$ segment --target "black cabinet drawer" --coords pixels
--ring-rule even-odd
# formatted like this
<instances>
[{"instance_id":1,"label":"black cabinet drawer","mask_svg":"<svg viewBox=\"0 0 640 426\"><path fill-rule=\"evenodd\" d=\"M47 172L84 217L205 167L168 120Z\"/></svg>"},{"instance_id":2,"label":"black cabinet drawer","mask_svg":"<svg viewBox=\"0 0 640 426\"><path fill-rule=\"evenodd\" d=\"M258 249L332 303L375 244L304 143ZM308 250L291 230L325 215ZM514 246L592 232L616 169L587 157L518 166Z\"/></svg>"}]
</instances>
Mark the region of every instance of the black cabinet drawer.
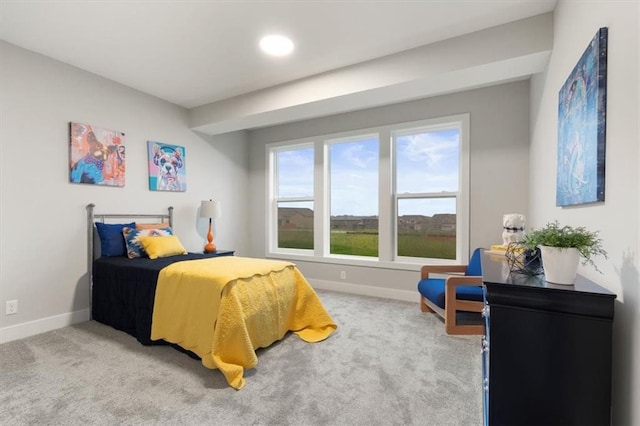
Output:
<instances>
[{"instance_id":1,"label":"black cabinet drawer","mask_svg":"<svg viewBox=\"0 0 640 426\"><path fill-rule=\"evenodd\" d=\"M543 276L524 276L509 273L501 262L484 254L482 261L485 301L486 336L483 342L483 373L484 425L609 425L611 416L611 352L615 294L582 277L572 286L562 286L546 283Z\"/></svg>"}]
</instances>

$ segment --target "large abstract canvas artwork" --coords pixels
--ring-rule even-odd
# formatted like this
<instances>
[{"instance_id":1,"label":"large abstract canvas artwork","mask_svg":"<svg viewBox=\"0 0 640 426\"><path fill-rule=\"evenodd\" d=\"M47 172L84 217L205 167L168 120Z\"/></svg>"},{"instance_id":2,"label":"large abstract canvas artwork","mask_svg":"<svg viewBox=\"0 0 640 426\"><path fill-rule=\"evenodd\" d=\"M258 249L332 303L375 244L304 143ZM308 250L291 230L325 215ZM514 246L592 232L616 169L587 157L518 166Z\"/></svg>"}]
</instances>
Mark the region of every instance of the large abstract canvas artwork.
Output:
<instances>
[{"instance_id":1,"label":"large abstract canvas artwork","mask_svg":"<svg viewBox=\"0 0 640 426\"><path fill-rule=\"evenodd\" d=\"M604 201L605 191L605 159L606 113L607 59L607 27L599 29L559 92L556 206L570 206Z\"/></svg>"},{"instance_id":2,"label":"large abstract canvas artwork","mask_svg":"<svg viewBox=\"0 0 640 426\"><path fill-rule=\"evenodd\" d=\"M186 191L187 184L186 177L186 168L185 147L152 141L148 141L148 160L149 182L149 189L153 191L167 191L182 192Z\"/></svg>"},{"instance_id":3,"label":"large abstract canvas artwork","mask_svg":"<svg viewBox=\"0 0 640 426\"><path fill-rule=\"evenodd\" d=\"M124 133L100 128L87 124L70 122L70 182L121 187L125 186L125 156Z\"/></svg>"}]
</instances>

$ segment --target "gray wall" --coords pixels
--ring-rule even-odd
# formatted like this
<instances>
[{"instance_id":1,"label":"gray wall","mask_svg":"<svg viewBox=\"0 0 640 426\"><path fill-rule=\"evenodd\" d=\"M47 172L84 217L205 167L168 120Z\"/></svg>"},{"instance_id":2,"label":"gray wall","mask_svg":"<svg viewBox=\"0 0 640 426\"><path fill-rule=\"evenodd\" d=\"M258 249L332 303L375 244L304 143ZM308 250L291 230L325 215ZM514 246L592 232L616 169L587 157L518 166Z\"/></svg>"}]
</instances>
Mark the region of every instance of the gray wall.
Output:
<instances>
[{"instance_id":1,"label":"gray wall","mask_svg":"<svg viewBox=\"0 0 640 426\"><path fill-rule=\"evenodd\" d=\"M613 425L640 425L640 337L640 286L638 256L640 248L639 227L640 177L638 173L640 132L638 125L640 119L640 2L593 1L589 2L559 1L554 18L554 47L546 72L532 79L531 90L530 208L531 224L537 227L556 219L561 223L599 230L610 259L598 258L598 266L604 273L600 274L588 267L581 267L580 273L617 293L617 298L614 326L613 367ZM555 207L556 157L558 92L597 30L604 26L608 27L608 58L605 202L566 208Z\"/></svg>"},{"instance_id":2,"label":"gray wall","mask_svg":"<svg viewBox=\"0 0 640 426\"><path fill-rule=\"evenodd\" d=\"M175 206L175 231L189 251L201 251L204 245L208 221L196 217L201 200L214 198L222 202L223 217L216 221L216 242L219 247L239 250L239 254L248 253L247 213L248 157L244 133L201 137L188 128L187 111L177 106L37 54L0 42L0 81L2 93L0 101L0 170L1 175L0 264L0 342L38 333L89 318L89 289L86 271L86 204L94 202L99 213L156 213ZM71 120L125 132L126 162L126 183L124 188L68 183L69 141L68 124ZM185 193L152 192L147 189L147 139L185 146L188 189ZM9 316L4 315L5 300L19 301L19 313Z\"/></svg>"},{"instance_id":3,"label":"gray wall","mask_svg":"<svg viewBox=\"0 0 640 426\"><path fill-rule=\"evenodd\" d=\"M396 123L407 122L470 112L470 248L501 243L502 214L512 212L528 213L528 143L529 85L526 80L497 86L415 101L256 130L247 133L250 145L251 237L252 256L263 257L266 252L266 234L264 217L266 213L265 144L273 142ZM303 272L316 287L347 290L351 292L416 301L417 267L407 270L380 269L342 264L339 260L332 264L296 261ZM344 282L339 282L340 271L346 271L348 279Z\"/></svg>"}]
</instances>

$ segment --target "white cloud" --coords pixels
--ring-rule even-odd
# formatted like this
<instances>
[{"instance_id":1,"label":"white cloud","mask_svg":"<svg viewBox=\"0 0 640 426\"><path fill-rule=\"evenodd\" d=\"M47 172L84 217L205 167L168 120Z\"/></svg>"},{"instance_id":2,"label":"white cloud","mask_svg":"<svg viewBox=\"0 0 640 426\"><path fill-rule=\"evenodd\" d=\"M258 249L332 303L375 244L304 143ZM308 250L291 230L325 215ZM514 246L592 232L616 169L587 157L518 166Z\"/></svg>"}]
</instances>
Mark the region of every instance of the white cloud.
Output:
<instances>
[{"instance_id":1,"label":"white cloud","mask_svg":"<svg viewBox=\"0 0 640 426\"><path fill-rule=\"evenodd\" d=\"M459 144L459 138L457 133L452 134L449 132L429 132L405 136L398 138L398 157L405 159L410 162L418 163L429 166L438 163L444 158L448 157L455 153L457 155Z\"/></svg>"}]
</instances>

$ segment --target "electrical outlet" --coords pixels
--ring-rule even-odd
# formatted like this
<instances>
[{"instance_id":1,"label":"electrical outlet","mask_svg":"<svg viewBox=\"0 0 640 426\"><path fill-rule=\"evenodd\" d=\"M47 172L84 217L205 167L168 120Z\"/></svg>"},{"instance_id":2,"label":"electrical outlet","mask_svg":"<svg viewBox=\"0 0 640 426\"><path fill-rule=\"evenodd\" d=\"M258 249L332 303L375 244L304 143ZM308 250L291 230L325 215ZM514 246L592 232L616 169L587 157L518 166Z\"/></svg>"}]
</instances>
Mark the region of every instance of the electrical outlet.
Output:
<instances>
[{"instance_id":1,"label":"electrical outlet","mask_svg":"<svg viewBox=\"0 0 640 426\"><path fill-rule=\"evenodd\" d=\"M340 274L340 279L342 280L346 280L346 271L341 271Z\"/></svg>"},{"instance_id":2,"label":"electrical outlet","mask_svg":"<svg viewBox=\"0 0 640 426\"><path fill-rule=\"evenodd\" d=\"M15 314L18 312L18 301L16 300L9 300L11 301L6 301L6 315L10 315Z\"/></svg>"}]
</instances>

